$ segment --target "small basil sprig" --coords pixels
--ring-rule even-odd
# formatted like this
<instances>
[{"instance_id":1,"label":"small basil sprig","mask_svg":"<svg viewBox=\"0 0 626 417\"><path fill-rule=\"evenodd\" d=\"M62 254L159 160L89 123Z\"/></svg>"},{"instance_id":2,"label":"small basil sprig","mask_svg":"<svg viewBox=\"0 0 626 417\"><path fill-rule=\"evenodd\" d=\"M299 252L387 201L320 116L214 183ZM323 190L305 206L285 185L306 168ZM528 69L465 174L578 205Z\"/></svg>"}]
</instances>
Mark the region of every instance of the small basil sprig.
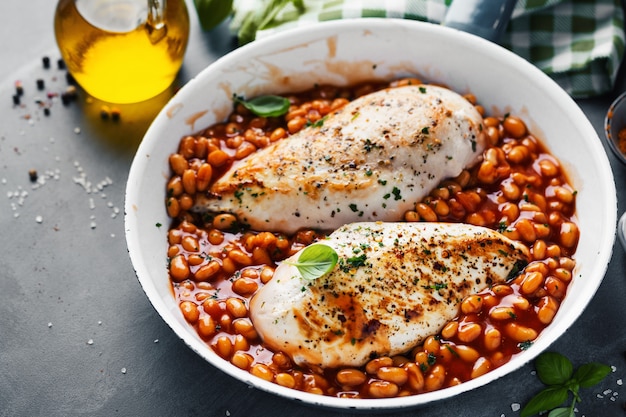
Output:
<instances>
[{"instance_id":1,"label":"small basil sprig","mask_svg":"<svg viewBox=\"0 0 626 417\"><path fill-rule=\"evenodd\" d=\"M284 97L273 95L265 95L256 97L250 100L246 100L241 97L234 95L233 100L237 103L241 104L246 108L256 115L262 117L277 117L286 114L289 109L290 101Z\"/></svg>"},{"instance_id":2,"label":"small basil sprig","mask_svg":"<svg viewBox=\"0 0 626 417\"><path fill-rule=\"evenodd\" d=\"M538 377L547 387L531 399L521 411L520 417L529 417L544 411L551 410L547 417L575 417L574 411L576 403L581 401L579 394L579 389L594 386L604 379L611 371L610 367L597 363L590 363L582 365L574 372L573 366L570 360L558 353L552 352L546 352L537 357L535 364ZM574 397L569 407L558 407L568 400L570 391Z\"/></svg>"},{"instance_id":3,"label":"small basil sprig","mask_svg":"<svg viewBox=\"0 0 626 417\"><path fill-rule=\"evenodd\" d=\"M304 279L313 280L319 278L328 273L334 268L338 261L338 255L332 247L322 244L312 244L301 251L297 261L284 261L288 264L296 267Z\"/></svg>"}]
</instances>

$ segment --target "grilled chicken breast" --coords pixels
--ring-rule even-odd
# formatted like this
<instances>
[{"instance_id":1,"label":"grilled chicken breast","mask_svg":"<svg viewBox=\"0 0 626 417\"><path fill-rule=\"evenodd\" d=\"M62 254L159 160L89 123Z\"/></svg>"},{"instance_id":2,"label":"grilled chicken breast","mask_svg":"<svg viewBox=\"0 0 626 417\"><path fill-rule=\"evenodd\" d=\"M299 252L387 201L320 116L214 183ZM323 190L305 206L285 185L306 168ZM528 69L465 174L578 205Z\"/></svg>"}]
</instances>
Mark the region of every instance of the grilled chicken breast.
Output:
<instances>
[{"instance_id":1,"label":"grilled chicken breast","mask_svg":"<svg viewBox=\"0 0 626 417\"><path fill-rule=\"evenodd\" d=\"M315 367L359 366L376 356L403 353L418 345L428 336L438 333L444 325L458 314L459 305L463 298L515 275L529 260L528 249L520 243L513 241L490 229L464 224L432 223L395 223L367 222L345 225L317 244L332 246L340 259L332 271L315 280L304 279L293 262L298 260L300 251L278 266L272 279L251 300L250 313L256 330L267 345L289 355L295 363Z\"/></svg>"},{"instance_id":2,"label":"grilled chicken breast","mask_svg":"<svg viewBox=\"0 0 626 417\"><path fill-rule=\"evenodd\" d=\"M234 164L204 195L196 197L195 211L230 212L257 231L270 230L290 234L304 227L333 230L344 224L357 221L397 221L443 179L456 176L465 168L475 163L485 147L481 116L472 105L460 95L446 88L428 85L391 88L360 97L318 123L267 147Z\"/></svg>"}]
</instances>

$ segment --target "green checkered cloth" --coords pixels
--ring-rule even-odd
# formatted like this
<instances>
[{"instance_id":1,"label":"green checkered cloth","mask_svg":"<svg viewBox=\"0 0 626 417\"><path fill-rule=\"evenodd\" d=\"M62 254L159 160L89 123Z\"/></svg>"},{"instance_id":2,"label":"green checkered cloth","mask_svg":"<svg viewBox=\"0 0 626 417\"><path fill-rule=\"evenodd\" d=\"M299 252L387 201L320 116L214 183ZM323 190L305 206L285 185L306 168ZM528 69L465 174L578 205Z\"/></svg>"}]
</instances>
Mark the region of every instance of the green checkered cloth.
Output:
<instances>
[{"instance_id":1,"label":"green checkered cloth","mask_svg":"<svg viewBox=\"0 0 626 417\"><path fill-rule=\"evenodd\" d=\"M624 14L621 0L518 0L506 32L501 41L501 45L531 62L551 77L572 96L578 98L595 96L610 91L613 87L624 52L625 39L624 28ZM438 23L443 20L447 9L452 0L290 0L234 0L231 28L238 36L240 43L245 43L277 31L311 24L316 22L348 18L361 18L376 17L401 18Z\"/></svg>"}]
</instances>

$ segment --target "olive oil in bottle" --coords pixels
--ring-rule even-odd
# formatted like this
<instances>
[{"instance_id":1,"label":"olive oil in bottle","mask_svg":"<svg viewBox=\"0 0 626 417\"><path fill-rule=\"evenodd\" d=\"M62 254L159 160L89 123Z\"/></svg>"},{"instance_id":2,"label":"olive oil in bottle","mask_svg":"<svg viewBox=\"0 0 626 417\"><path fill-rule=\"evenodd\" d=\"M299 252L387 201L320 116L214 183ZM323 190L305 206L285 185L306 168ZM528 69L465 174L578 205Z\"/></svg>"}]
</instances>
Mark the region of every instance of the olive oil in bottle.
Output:
<instances>
[{"instance_id":1,"label":"olive oil in bottle","mask_svg":"<svg viewBox=\"0 0 626 417\"><path fill-rule=\"evenodd\" d=\"M114 103L131 103L146 100L159 94L171 85L181 67L189 36L189 16L184 0L59 0L55 15L55 32L57 43L70 73L86 92L98 99Z\"/></svg>"}]
</instances>

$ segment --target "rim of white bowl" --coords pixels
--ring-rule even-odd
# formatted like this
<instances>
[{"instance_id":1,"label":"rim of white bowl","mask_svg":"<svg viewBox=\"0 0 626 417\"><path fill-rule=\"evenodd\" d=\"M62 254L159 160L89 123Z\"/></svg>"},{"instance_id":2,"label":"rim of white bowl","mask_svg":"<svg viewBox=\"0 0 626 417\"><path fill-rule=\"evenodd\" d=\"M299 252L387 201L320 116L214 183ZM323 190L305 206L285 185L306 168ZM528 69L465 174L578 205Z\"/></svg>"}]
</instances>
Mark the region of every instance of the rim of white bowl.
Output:
<instances>
[{"instance_id":1,"label":"rim of white bowl","mask_svg":"<svg viewBox=\"0 0 626 417\"><path fill-rule=\"evenodd\" d=\"M605 229L596 231L603 236L612 236L614 240L599 249L592 273L599 277L586 294L581 294L579 314L570 316L551 327L550 336L539 337L530 348L500 367L480 377L456 386L418 395L385 399L351 399L316 395L283 387L260 379L220 358L208 346L191 335L192 327L183 328L179 322L173 319L170 311L155 289L144 263L146 262L140 251L141 239L137 233L138 219L134 214L140 182L136 180L149 161L151 143L144 140L140 145L131 167L126 191L125 210L125 227L128 251L139 282L153 306L162 318L186 344L214 367L249 385L269 393L315 406L340 409L366 410L387 410L411 408L452 397L488 384L520 368L546 349L568 329L582 313L594 295L604 276L611 256L615 235L617 201L613 176L608 159L601 145L594 146L589 157L595 161L600 169L601 177L595 180L608 187L606 204L598 208L599 212L606 220ZM295 44L313 38L348 31L368 29L373 31L393 27L402 27L433 32L446 40L471 47L497 62L505 60L521 70L543 89L559 99L564 112L570 112L581 123L581 127L590 138L597 138L597 134L584 114L567 93L546 75L527 61L500 46L468 33L434 24L400 19L368 18L330 21L276 33L243 46L220 58L187 83L171 101L183 99L192 93L195 83L208 70L227 69L232 63L240 60L255 48L275 43ZM168 119L162 110L146 133L146 138L155 134Z\"/></svg>"}]
</instances>

